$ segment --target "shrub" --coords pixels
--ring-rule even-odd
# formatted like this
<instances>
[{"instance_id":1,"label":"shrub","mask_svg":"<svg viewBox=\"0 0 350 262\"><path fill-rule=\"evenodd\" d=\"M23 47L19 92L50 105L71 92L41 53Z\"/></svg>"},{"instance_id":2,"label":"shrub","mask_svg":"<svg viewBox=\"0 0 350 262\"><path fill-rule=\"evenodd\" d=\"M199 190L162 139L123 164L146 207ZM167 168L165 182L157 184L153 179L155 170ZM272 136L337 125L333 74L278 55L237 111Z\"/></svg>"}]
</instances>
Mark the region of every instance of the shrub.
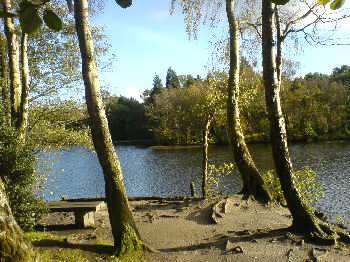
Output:
<instances>
[{"instance_id":1,"label":"shrub","mask_svg":"<svg viewBox=\"0 0 350 262\"><path fill-rule=\"evenodd\" d=\"M262 176L265 183L271 195L273 203L274 202L279 203L283 205L287 204L286 203L281 186L279 179L273 170L269 170L269 171L264 172Z\"/></svg>"},{"instance_id":2,"label":"shrub","mask_svg":"<svg viewBox=\"0 0 350 262\"><path fill-rule=\"evenodd\" d=\"M221 195L222 193L220 192L219 185L220 179L221 179L226 176L231 175L232 175L235 169L235 165L233 163L229 162L228 163L224 163L221 165L213 164L209 164L208 167L208 178L207 176L208 190L209 196Z\"/></svg>"},{"instance_id":3,"label":"shrub","mask_svg":"<svg viewBox=\"0 0 350 262\"><path fill-rule=\"evenodd\" d=\"M317 174L309 167L304 167L303 169L299 170L294 173L294 183L299 192L303 202L310 208L313 208L318 199L323 196L323 190L321 185L317 179ZM273 170L269 170L263 174L263 178L267 186L270 191L273 201L285 205L286 203L280 183L279 179Z\"/></svg>"},{"instance_id":4,"label":"shrub","mask_svg":"<svg viewBox=\"0 0 350 262\"><path fill-rule=\"evenodd\" d=\"M25 230L31 230L37 222L46 211L46 209L44 201L38 198L38 191L40 178L35 169L36 161L36 151L30 146L19 142L17 132L12 128L0 126L0 175L4 182L11 209L18 224Z\"/></svg>"}]
</instances>

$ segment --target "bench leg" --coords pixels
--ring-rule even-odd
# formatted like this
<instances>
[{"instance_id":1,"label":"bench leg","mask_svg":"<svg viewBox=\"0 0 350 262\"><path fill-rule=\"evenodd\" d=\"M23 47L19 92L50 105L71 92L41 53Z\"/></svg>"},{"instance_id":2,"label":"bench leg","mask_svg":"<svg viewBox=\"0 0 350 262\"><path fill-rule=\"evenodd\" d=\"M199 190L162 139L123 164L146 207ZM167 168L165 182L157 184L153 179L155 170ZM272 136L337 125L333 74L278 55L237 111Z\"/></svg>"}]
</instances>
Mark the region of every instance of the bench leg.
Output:
<instances>
[{"instance_id":1,"label":"bench leg","mask_svg":"<svg viewBox=\"0 0 350 262\"><path fill-rule=\"evenodd\" d=\"M75 217L75 224L80 228L94 227L95 225L94 221L95 213L96 212L76 212L74 213Z\"/></svg>"}]
</instances>

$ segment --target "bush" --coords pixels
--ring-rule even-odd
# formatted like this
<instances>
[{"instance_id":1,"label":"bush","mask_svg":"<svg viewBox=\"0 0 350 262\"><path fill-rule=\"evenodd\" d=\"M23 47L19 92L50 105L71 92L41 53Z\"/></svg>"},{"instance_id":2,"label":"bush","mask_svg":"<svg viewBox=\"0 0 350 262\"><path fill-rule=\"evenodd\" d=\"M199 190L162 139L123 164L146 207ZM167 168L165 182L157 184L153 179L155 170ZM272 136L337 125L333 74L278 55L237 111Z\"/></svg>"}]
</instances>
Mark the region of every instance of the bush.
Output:
<instances>
[{"instance_id":1,"label":"bush","mask_svg":"<svg viewBox=\"0 0 350 262\"><path fill-rule=\"evenodd\" d=\"M38 192L40 179L35 169L36 161L36 151L30 146L19 142L17 132L12 128L0 126L0 175L4 182L10 205L13 214L18 224L25 230L30 230L35 226L37 222L46 211L46 206L43 200L38 198Z\"/></svg>"},{"instance_id":2,"label":"bush","mask_svg":"<svg viewBox=\"0 0 350 262\"><path fill-rule=\"evenodd\" d=\"M271 195L273 203L274 202L279 203L283 205L286 205L286 203L281 186L279 179L273 170L269 170L269 171L264 172L262 176L265 183Z\"/></svg>"},{"instance_id":3,"label":"bush","mask_svg":"<svg viewBox=\"0 0 350 262\"><path fill-rule=\"evenodd\" d=\"M209 164L208 167L208 175L207 179L208 187L208 191L209 197L217 196L222 194L220 191L219 187L219 183L222 178L226 176L233 175L233 174L235 170L235 165L231 162L226 162L228 163L224 163L221 165Z\"/></svg>"},{"instance_id":4,"label":"bush","mask_svg":"<svg viewBox=\"0 0 350 262\"><path fill-rule=\"evenodd\" d=\"M321 184L317 180L317 175L312 169L308 167L304 167L304 168L295 172L294 177L294 181L293 181L301 196L302 200L309 208L313 208L319 198L323 196L323 190ZM263 178L269 190L272 197L273 201L277 203L281 203L282 205L286 205L286 201L283 194L279 179L273 170L269 170L263 174Z\"/></svg>"}]
</instances>

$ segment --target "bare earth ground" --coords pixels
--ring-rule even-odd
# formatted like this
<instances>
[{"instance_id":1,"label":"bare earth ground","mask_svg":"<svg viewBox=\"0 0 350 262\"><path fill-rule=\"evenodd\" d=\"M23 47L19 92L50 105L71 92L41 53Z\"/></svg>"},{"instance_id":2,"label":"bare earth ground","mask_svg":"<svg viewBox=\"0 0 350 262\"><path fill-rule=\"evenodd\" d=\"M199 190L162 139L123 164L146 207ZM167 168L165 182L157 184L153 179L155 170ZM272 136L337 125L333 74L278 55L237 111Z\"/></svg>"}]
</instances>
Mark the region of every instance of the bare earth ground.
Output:
<instances>
[{"instance_id":1,"label":"bare earth ground","mask_svg":"<svg viewBox=\"0 0 350 262\"><path fill-rule=\"evenodd\" d=\"M200 262L211 261L257 261L261 262L302 261L350 261L350 246L339 244L335 246L316 246L309 243L301 237L288 233L288 227L291 223L290 215L287 209L277 206L265 206L252 201L244 201L236 196L220 202L214 209L214 219L212 218L214 201L134 201L130 203L140 232L145 242L158 251L147 255L147 260L152 262L179 261L196 261ZM63 248L77 248L90 253L91 261L104 261L107 257L99 246L102 243L111 243L112 238L107 211L103 210L96 214L96 229L76 230L70 224L74 223L74 217L68 213L59 213L49 214L42 222L50 232L65 237L66 245L42 242L34 243L38 249L51 249L56 252Z\"/></svg>"}]
</instances>

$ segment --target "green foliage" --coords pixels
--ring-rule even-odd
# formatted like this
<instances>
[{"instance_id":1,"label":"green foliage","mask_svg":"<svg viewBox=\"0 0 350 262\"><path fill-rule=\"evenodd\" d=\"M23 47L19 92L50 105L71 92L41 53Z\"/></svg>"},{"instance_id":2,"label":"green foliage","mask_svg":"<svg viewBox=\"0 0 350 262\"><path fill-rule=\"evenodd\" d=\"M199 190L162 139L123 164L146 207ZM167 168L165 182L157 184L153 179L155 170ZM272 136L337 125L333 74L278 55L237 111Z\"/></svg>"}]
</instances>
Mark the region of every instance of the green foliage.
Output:
<instances>
[{"instance_id":1,"label":"green foliage","mask_svg":"<svg viewBox=\"0 0 350 262\"><path fill-rule=\"evenodd\" d=\"M117 4L123 8L127 8L131 6L132 4L132 0L115 0Z\"/></svg>"},{"instance_id":2,"label":"green foliage","mask_svg":"<svg viewBox=\"0 0 350 262\"><path fill-rule=\"evenodd\" d=\"M17 133L13 129L0 126L0 175L4 182L10 205L14 216L19 225L25 230L30 230L37 222L46 211L46 207L44 201L38 198L39 188L43 182L41 177L37 173L35 168L36 162L36 151L30 146L19 142Z\"/></svg>"},{"instance_id":3,"label":"green foliage","mask_svg":"<svg viewBox=\"0 0 350 262\"><path fill-rule=\"evenodd\" d=\"M167 144L197 144L201 142L202 138L202 132L207 118L214 119L220 128L224 128L222 119L224 118L223 105L225 104L223 101L225 85L225 77L218 73L215 75L209 76L207 80L196 80L193 85L185 88L169 88L163 89L160 93L156 95L152 104L146 106L146 113L150 120L153 124L152 129L156 142Z\"/></svg>"},{"instance_id":4,"label":"green foliage","mask_svg":"<svg viewBox=\"0 0 350 262\"><path fill-rule=\"evenodd\" d=\"M38 13L38 7L34 5L27 1L23 1L20 5L19 16L20 25L23 32L29 34L33 34L39 31L42 26L43 22L41 18Z\"/></svg>"},{"instance_id":5,"label":"green foliage","mask_svg":"<svg viewBox=\"0 0 350 262\"><path fill-rule=\"evenodd\" d=\"M294 182L301 196L303 201L307 206L312 208L321 197L323 197L323 190L321 185L318 181L317 178L317 174L312 169L308 167L304 167L304 168L295 172L294 179L293 183Z\"/></svg>"},{"instance_id":6,"label":"green foliage","mask_svg":"<svg viewBox=\"0 0 350 262\"><path fill-rule=\"evenodd\" d=\"M330 9L335 10L340 8L344 5L345 1L346 0L332 0L334 1L328 0L317 0L318 4L322 5L326 5L330 2L331 2L330 7Z\"/></svg>"},{"instance_id":7,"label":"green foliage","mask_svg":"<svg viewBox=\"0 0 350 262\"><path fill-rule=\"evenodd\" d=\"M208 167L208 175L207 179L208 187L208 193L209 197L217 196L221 194L221 193L218 187L220 181L223 177L228 176L234 175L235 167L234 163L230 162L226 162L220 165L216 164L209 164Z\"/></svg>"},{"instance_id":8,"label":"green foliage","mask_svg":"<svg viewBox=\"0 0 350 262\"><path fill-rule=\"evenodd\" d=\"M22 32L29 34L34 34L38 32L41 28L44 20L45 24L51 29L55 31L60 31L62 28L62 21L60 17L53 11L49 9L44 10L42 19L39 14L39 10L41 6L46 4L47 0L24 0L20 2L19 7L18 13L20 25Z\"/></svg>"},{"instance_id":9,"label":"green foliage","mask_svg":"<svg viewBox=\"0 0 350 262\"><path fill-rule=\"evenodd\" d=\"M286 204L286 203L281 186L279 179L273 170L268 170L262 174L263 179L266 185L267 186L272 198L272 201L276 203L280 203L284 205Z\"/></svg>"},{"instance_id":10,"label":"green foliage","mask_svg":"<svg viewBox=\"0 0 350 262\"><path fill-rule=\"evenodd\" d=\"M169 66L166 76L166 83L165 87L168 88L179 88L180 86L180 82L178 77L175 71L170 67Z\"/></svg>"},{"instance_id":11,"label":"green foliage","mask_svg":"<svg viewBox=\"0 0 350 262\"><path fill-rule=\"evenodd\" d=\"M317 175L312 169L308 167L304 167L303 169L299 170L294 173L293 182L300 194L301 198L305 205L309 208L313 208L316 203L323 195L323 190L321 185L317 179ZM272 196L273 201L285 205L286 203L280 183L279 179L273 170L263 173L263 177L264 181L268 188Z\"/></svg>"},{"instance_id":12,"label":"green foliage","mask_svg":"<svg viewBox=\"0 0 350 262\"><path fill-rule=\"evenodd\" d=\"M46 25L51 29L55 31L59 31L62 30L63 25L61 20L57 14L51 10L50 9L46 9L43 14L43 19Z\"/></svg>"},{"instance_id":13,"label":"green foliage","mask_svg":"<svg viewBox=\"0 0 350 262\"><path fill-rule=\"evenodd\" d=\"M88 148L92 147L90 132L88 125L88 116L85 107L73 101L60 102L60 103L35 107L30 112L29 118L28 143L37 148L43 149L49 147L54 147L58 148L63 147L68 147L74 145L84 146Z\"/></svg>"},{"instance_id":14,"label":"green foliage","mask_svg":"<svg viewBox=\"0 0 350 262\"><path fill-rule=\"evenodd\" d=\"M331 75L316 73L309 73L303 78L296 78L292 80L284 78L282 82L281 94L286 122L288 138L291 141L307 141L341 139L350 139L350 97L349 93L350 77L350 66L343 65L334 69ZM149 118L150 128L155 138L155 142L167 144L195 144L201 142L201 125L207 114L216 110L218 114L211 125L211 138L213 142L228 143L227 136L225 131L226 127L225 119L226 95L225 87L228 76L223 72L221 76L216 76L211 80L195 80L193 84L187 87L179 88L163 89L155 95L152 101L145 104L146 113ZM254 142L269 141L270 128L265 103L265 95L261 75L252 68L244 59L241 66L240 94L241 124L248 141ZM182 83L186 82L186 77L180 77ZM214 90L221 90L221 93L215 93Z\"/></svg>"},{"instance_id":15,"label":"green foliage","mask_svg":"<svg viewBox=\"0 0 350 262\"><path fill-rule=\"evenodd\" d=\"M272 0L273 3L277 5L284 5L290 1L288 0Z\"/></svg>"},{"instance_id":16,"label":"green foliage","mask_svg":"<svg viewBox=\"0 0 350 262\"><path fill-rule=\"evenodd\" d=\"M109 96L110 97L105 97L106 113L108 119L110 131L112 136L112 140L135 140L150 139L151 135L147 128L148 122L146 118L144 106L136 100L132 98Z\"/></svg>"}]
</instances>

